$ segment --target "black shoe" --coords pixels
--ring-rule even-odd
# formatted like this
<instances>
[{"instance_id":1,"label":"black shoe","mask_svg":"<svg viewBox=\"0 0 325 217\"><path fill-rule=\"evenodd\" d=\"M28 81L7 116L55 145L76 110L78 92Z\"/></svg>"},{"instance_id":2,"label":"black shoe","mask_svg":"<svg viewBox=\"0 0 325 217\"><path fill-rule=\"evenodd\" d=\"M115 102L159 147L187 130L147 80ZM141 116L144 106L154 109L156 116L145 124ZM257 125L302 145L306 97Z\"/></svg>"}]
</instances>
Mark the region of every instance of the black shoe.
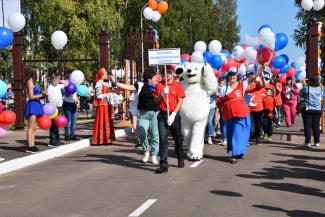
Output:
<instances>
[{"instance_id":1,"label":"black shoe","mask_svg":"<svg viewBox=\"0 0 325 217\"><path fill-rule=\"evenodd\" d=\"M230 160L231 164L237 164L237 162L238 162L236 158L231 158Z\"/></svg>"},{"instance_id":2,"label":"black shoe","mask_svg":"<svg viewBox=\"0 0 325 217\"><path fill-rule=\"evenodd\" d=\"M69 136L65 136L65 140L64 138L65 141L70 141L70 137Z\"/></svg>"},{"instance_id":3,"label":"black shoe","mask_svg":"<svg viewBox=\"0 0 325 217\"><path fill-rule=\"evenodd\" d=\"M48 145L48 147L57 147L61 145L56 142L52 141L50 141Z\"/></svg>"},{"instance_id":4,"label":"black shoe","mask_svg":"<svg viewBox=\"0 0 325 217\"><path fill-rule=\"evenodd\" d=\"M184 160L178 160L178 168L184 168L185 164L184 165Z\"/></svg>"},{"instance_id":5,"label":"black shoe","mask_svg":"<svg viewBox=\"0 0 325 217\"><path fill-rule=\"evenodd\" d=\"M74 135L70 137L70 140L74 140L75 141L80 140Z\"/></svg>"},{"instance_id":6,"label":"black shoe","mask_svg":"<svg viewBox=\"0 0 325 217\"><path fill-rule=\"evenodd\" d=\"M60 145L64 145L64 143L59 140L55 142L57 143L56 144Z\"/></svg>"},{"instance_id":7,"label":"black shoe","mask_svg":"<svg viewBox=\"0 0 325 217\"><path fill-rule=\"evenodd\" d=\"M167 173L168 171L168 167L160 167L158 168L157 168L155 172L158 174Z\"/></svg>"},{"instance_id":8,"label":"black shoe","mask_svg":"<svg viewBox=\"0 0 325 217\"><path fill-rule=\"evenodd\" d=\"M40 151L36 146L31 146L33 147L27 147L26 152L29 153L36 153Z\"/></svg>"}]
</instances>

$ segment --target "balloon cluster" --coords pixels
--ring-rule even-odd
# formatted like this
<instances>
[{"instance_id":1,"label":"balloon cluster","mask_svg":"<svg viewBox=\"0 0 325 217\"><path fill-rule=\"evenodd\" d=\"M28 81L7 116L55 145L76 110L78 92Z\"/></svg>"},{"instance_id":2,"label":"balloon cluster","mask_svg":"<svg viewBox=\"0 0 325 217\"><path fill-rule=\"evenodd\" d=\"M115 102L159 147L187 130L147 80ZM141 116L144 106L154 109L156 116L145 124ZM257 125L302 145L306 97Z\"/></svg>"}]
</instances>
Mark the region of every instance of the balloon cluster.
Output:
<instances>
[{"instance_id":1,"label":"balloon cluster","mask_svg":"<svg viewBox=\"0 0 325 217\"><path fill-rule=\"evenodd\" d=\"M321 10L324 6L325 5L325 1L323 0L302 0L301 3L302 8L305 10L310 11L312 9L316 10L317 11Z\"/></svg>"},{"instance_id":2,"label":"balloon cluster","mask_svg":"<svg viewBox=\"0 0 325 217\"><path fill-rule=\"evenodd\" d=\"M160 20L161 16L161 14L164 14L168 9L168 4L166 1L158 0L149 0L147 4L150 7L146 7L143 11L143 16L148 20L152 20L153 22L157 22Z\"/></svg>"},{"instance_id":3,"label":"balloon cluster","mask_svg":"<svg viewBox=\"0 0 325 217\"><path fill-rule=\"evenodd\" d=\"M4 110L4 107L2 103L0 101L0 138L3 137L5 137L8 133L8 125L11 125L15 123L16 119L16 115L13 111L9 110Z\"/></svg>"},{"instance_id":4,"label":"balloon cluster","mask_svg":"<svg viewBox=\"0 0 325 217\"><path fill-rule=\"evenodd\" d=\"M24 27L26 22L25 19L25 18L22 14L18 12L13 12L15 13L10 14L7 21L8 21L8 24L9 28L5 27L0 27L0 49L4 49L11 45L13 43L14 37L13 32L17 32L21 31Z\"/></svg>"},{"instance_id":5,"label":"balloon cluster","mask_svg":"<svg viewBox=\"0 0 325 217\"><path fill-rule=\"evenodd\" d=\"M289 58L286 54L276 55L277 52L285 48L288 43L288 36L284 33L279 33L275 34L269 25L262 25L258 31L258 38L261 43L258 47L254 47L244 44L235 46L231 53L223 48L221 44L218 40L214 40L209 43L208 47L205 42L201 41L196 42L194 46L194 51L192 55L186 54L181 54L181 62L184 63L189 61L201 63L208 63L213 67L216 77L225 77L231 67L237 68L237 71L240 76L245 76L248 71L253 72L257 72L258 64L268 66L269 71L274 75L279 74L280 80L285 82L286 77L295 77L300 80L304 80L306 76L305 66L300 66L295 62L289 63ZM298 72L299 72L299 76L297 77Z\"/></svg>"}]
</instances>

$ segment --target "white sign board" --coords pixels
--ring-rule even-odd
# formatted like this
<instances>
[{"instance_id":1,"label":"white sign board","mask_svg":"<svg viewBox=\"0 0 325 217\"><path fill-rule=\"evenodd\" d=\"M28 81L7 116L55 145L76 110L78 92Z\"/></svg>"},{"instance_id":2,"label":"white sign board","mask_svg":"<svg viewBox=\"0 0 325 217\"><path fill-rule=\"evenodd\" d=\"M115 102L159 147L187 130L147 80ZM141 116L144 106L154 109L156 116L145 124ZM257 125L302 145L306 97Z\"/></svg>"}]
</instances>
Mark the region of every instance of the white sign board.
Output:
<instances>
[{"instance_id":1,"label":"white sign board","mask_svg":"<svg viewBox=\"0 0 325 217\"><path fill-rule=\"evenodd\" d=\"M166 49L149 49L148 52L149 65L152 66L159 65L178 64L180 63L181 59L180 49L178 48L168 48Z\"/></svg>"},{"instance_id":2,"label":"white sign board","mask_svg":"<svg viewBox=\"0 0 325 217\"><path fill-rule=\"evenodd\" d=\"M3 26L8 27L8 22L7 22L9 15L15 12L17 12L21 13L21 9L20 0L1 0L0 3L0 25ZM2 11L4 11L4 18L2 12ZM3 18L4 20L4 26L3 23ZM2 6L2 4L3 5L3 9ZM2 3L3 1L3 4Z\"/></svg>"}]
</instances>

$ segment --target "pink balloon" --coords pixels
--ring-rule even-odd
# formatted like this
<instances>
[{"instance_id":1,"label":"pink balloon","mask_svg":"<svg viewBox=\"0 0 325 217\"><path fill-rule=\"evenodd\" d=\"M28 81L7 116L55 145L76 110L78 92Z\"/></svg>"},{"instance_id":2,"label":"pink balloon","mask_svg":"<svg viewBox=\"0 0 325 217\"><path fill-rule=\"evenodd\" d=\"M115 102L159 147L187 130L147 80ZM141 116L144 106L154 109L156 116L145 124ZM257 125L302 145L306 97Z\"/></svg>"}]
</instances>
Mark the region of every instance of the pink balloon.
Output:
<instances>
[{"instance_id":1,"label":"pink balloon","mask_svg":"<svg viewBox=\"0 0 325 217\"><path fill-rule=\"evenodd\" d=\"M66 126L68 122L65 116L63 115L58 115L54 120L54 122L57 127L64 128Z\"/></svg>"},{"instance_id":2,"label":"pink balloon","mask_svg":"<svg viewBox=\"0 0 325 217\"><path fill-rule=\"evenodd\" d=\"M0 124L0 138L4 137L8 134L7 125L3 124Z\"/></svg>"}]
</instances>

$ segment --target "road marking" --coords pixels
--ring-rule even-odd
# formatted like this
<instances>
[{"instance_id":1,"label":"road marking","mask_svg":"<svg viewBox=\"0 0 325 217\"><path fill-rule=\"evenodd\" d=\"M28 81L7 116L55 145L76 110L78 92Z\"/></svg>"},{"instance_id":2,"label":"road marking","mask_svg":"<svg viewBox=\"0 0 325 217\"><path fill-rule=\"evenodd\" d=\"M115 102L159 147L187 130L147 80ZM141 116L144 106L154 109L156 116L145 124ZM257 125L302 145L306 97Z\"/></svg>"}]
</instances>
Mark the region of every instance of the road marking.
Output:
<instances>
[{"instance_id":1,"label":"road marking","mask_svg":"<svg viewBox=\"0 0 325 217\"><path fill-rule=\"evenodd\" d=\"M4 189L15 188L15 186L13 185L9 185L11 186L0 186L0 190Z\"/></svg>"},{"instance_id":2,"label":"road marking","mask_svg":"<svg viewBox=\"0 0 325 217\"><path fill-rule=\"evenodd\" d=\"M145 211L153 204L158 200L156 199L148 199L147 201L138 208L132 213L128 216L131 217L138 217Z\"/></svg>"},{"instance_id":3,"label":"road marking","mask_svg":"<svg viewBox=\"0 0 325 217\"><path fill-rule=\"evenodd\" d=\"M194 168L196 167L203 162L203 160L199 160L201 161L198 161L194 163L189 167Z\"/></svg>"}]
</instances>

